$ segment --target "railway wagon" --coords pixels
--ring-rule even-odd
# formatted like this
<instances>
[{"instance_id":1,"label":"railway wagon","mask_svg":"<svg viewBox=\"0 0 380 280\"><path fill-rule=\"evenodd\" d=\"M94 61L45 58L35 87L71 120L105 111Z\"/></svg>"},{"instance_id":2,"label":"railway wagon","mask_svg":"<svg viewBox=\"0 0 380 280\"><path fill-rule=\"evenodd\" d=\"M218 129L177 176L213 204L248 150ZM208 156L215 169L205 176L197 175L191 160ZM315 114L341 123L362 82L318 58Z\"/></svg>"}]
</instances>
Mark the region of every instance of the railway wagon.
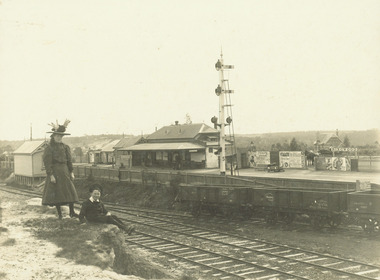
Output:
<instances>
[{"instance_id":1,"label":"railway wagon","mask_svg":"<svg viewBox=\"0 0 380 280\"><path fill-rule=\"evenodd\" d=\"M221 214L228 217L235 217L238 215L246 217L256 216L257 217L265 217L268 224L273 224L280 220L290 224L297 217L302 217L303 220L307 218L313 227L319 228L325 225L336 227L344 221L361 225L365 231L370 232L375 231L380 232L379 224L380 220L380 190L355 191L349 190L338 190L322 188L285 188L281 187L256 184L255 186L201 185L180 185L178 198L184 206L186 210L190 210L194 216L198 216L202 213L206 212L212 215Z\"/></svg>"},{"instance_id":2,"label":"railway wagon","mask_svg":"<svg viewBox=\"0 0 380 280\"><path fill-rule=\"evenodd\" d=\"M182 185L179 189L179 193L178 197L182 204L185 204L194 216L199 216L203 211L213 215L221 214L229 217L235 214L249 214L250 208L250 200L252 189L250 186L234 186L232 187L224 185L217 186L201 185L194 186L190 185Z\"/></svg>"},{"instance_id":3,"label":"railway wagon","mask_svg":"<svg viewBox=\"0 0 380 280\"><path fill-rule=\"evenodd\" d=\"M380 190L366 190L364 191L360 191L348 193L348 212L349 218L353 220L358 225L362 226L363 230L367 232L380 232Z\"/></svg>"},{"instance_id":4,"label":"railway wagon","mask_svg":"<svg viewBox=\"0 0 380 280\"><path fill-rule=\"evenodd\" d=\"M296 188L290 189L279 188L274 186L270 187L259 184L255 186L235 186L231 187L224 185L215 186L203 185L182 185L179 189L179 199L194 216L199 216L202 212L206 212L212 215L221 214L229 217L239 215L246 217L254 216L264 216L268 223L276 223L279 219L289 223L293 221L297 215L308 215L310 219L311 224L316 227L320 227L326 224L333 226L339 225L347 210L347 191L320 189L300 189Z\"/></svg>"},{"instance_id":5,"label":"railway wagon","mask_svg":"<svg viewBox=\"0 0 380 280\"><path fill-rule=\"evenodd\" d=\"M287 223L291 223L295 219L297 215L307 215L312 225L317 228L327 224L331 226L338 226L344 218L347 208L347 191L323 189L304 189L292 188L288 189L280 188L274 188L276 189L253 190L253 208L261 207L266 213L266 219L268 223L274 223L281 219Z\"/></svg>"}]
</instances>

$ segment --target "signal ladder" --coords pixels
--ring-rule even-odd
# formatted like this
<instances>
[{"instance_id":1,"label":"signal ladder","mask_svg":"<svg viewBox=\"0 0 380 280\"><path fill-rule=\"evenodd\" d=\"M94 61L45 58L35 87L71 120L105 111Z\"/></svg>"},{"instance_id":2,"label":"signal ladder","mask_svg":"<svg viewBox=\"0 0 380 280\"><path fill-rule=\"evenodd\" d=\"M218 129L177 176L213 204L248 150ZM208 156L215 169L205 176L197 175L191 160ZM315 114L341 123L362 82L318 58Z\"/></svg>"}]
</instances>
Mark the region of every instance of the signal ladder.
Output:
<instances>
[{"instance_id":1,"label":"signal ladder","mask_svg":"<svg viewBox=\"0 0 380 280\"><path fill-rule=\"evenodd\" d=\"M234 129L232 110L231 95L234 91L230 89L229 80L224 78L224 70L234 69L234 66L230 65L224 65L223 60L223 53L220 58L215 65L216 70L219 71L220 77L220 83L215 90L216 95L219 96L219 118L221 123L217 125L217 118L214 117L212 120L220 129L219 145L221 149L220 160L220 171L224 176L225 172L226 159L229 158L231 175L239 175L237 167L237 152ZM228 132L225 131L225 126L228 126ZM225 120L225 115L228 117ZM226 146L229 146L227 151Z\"/></svg>"},{"instance_id":2,"label":"signal ladder","mask_svg":"<svg viewBox=\"0 0 380 280\"><path fill-rule=\"evenodd\" d=\"M231 144L231 148L226 150L226 157L230 157L231 159L231 175L239 175L239 171L237 168L237 164L238 160L237 155L237 150L234 131L234 126L232 110L231 95L234 91L230 90L229 81L228 79L224 79L223 81L225 84L226 93L225 96L225 103L224 108L225 106L226 112L225 110L227 116L230 116L231 122L228 126L228 131L229 132L225 131L226 138L226 142L228 142Z\"/></svg>"}]
</instances>

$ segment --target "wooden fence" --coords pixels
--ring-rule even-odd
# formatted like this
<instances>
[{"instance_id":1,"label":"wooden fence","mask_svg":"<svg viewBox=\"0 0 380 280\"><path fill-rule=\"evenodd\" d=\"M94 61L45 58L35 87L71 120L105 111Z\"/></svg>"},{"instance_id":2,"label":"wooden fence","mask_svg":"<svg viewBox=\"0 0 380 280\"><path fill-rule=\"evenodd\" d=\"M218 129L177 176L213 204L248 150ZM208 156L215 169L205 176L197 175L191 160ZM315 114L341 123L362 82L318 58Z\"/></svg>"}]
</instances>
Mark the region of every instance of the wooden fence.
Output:
<instances>
[{"instance_id":1,"label":"wooden fence","mask_svg":"<svg viewBox=\"0 0 380 280\"><path fill-rule=\"evenodd\" d=\"M238 177L217 175L213 174L205 174L182 172L159 171L145 170L122 169L104 168L100 167L80 166L74 166L74 173L77 178L86 178L91 177L95 179L102 179L108 181L116 181L145 184L170 184L170 182L175 181L178 183L193 185L210 185L253 186L257 182L253 179Z\"/></svg>"},{"instance_id":2,"label":"wooden fence","mask_svg":"<svg viewBox=\"0 0 380 280\"><path fill-rule=\"evenodd\" d=\"M146 184L155 185L169 185L174 181L178 184L194 185L237 186L264 186L271 187L294 188L325 189L348 190L352 191L356 189L356 182L344 182L338 181L316 180L298 179L288 178L254 177L235 176L212 174L193 173L183 172L158 171L145 169L145 170L122 169L120 170L114 168L82 166L74 166L74 172L77 178L87 178L91 176L95 179L100 179L108 181L136 183L146 185ZM380 190L380 185L371 183L371 189Z\"/></svg>"}]
</instances>

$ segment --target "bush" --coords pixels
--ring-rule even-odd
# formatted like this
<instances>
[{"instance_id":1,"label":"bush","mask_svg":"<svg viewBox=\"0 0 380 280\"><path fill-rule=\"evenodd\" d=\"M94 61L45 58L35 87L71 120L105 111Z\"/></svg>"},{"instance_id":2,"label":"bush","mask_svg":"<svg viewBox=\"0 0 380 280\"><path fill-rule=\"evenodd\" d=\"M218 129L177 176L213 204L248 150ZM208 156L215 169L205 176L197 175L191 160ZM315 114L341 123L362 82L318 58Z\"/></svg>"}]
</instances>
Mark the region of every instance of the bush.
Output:
<instances>
[{"instance_id":1,"label":"bush","mask_svg":"<svg viewBox=\"0 0 380 280\"><path fill-rule=\"evenodd\" d=\"M12 173L13 171L11 169L7 169L3 168L5 169L0 169L0 179L3 180L7 179Z\"/></svg>"}]
</instances>

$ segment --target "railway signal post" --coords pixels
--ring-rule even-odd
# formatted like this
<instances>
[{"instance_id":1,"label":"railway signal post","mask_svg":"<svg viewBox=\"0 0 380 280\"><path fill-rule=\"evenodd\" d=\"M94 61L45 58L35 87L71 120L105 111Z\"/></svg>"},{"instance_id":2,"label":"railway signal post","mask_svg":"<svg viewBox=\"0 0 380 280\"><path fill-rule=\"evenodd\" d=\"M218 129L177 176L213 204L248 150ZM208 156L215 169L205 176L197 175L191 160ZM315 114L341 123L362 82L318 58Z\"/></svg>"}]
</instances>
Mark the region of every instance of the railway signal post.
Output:
<instances>
[{"instance_id":1,"label":"railway signal post","mask_svg":"<svg viewBox=\"0 0 380 280\"><path fill-rule=\"evenodd\" d=\"M226 148L225 125L226 127L225 120L225 115L224 108L231 105L225 104L225 93L233 93L233 90L226 89L224 75L224 69L232 69L235 67L232 65L224 65L223 60L223 55L221 52L221 57L215 65L216 70L219 71L219 77L220 81L218 86L215 90L216 95L219 97L219 116L220 124L216 125L220 127L219 147L220 146L219 150L220 150L219 156L220 174L225 176L226 170L226 151L225 146Z\"/></svg>"}]
</instances>

